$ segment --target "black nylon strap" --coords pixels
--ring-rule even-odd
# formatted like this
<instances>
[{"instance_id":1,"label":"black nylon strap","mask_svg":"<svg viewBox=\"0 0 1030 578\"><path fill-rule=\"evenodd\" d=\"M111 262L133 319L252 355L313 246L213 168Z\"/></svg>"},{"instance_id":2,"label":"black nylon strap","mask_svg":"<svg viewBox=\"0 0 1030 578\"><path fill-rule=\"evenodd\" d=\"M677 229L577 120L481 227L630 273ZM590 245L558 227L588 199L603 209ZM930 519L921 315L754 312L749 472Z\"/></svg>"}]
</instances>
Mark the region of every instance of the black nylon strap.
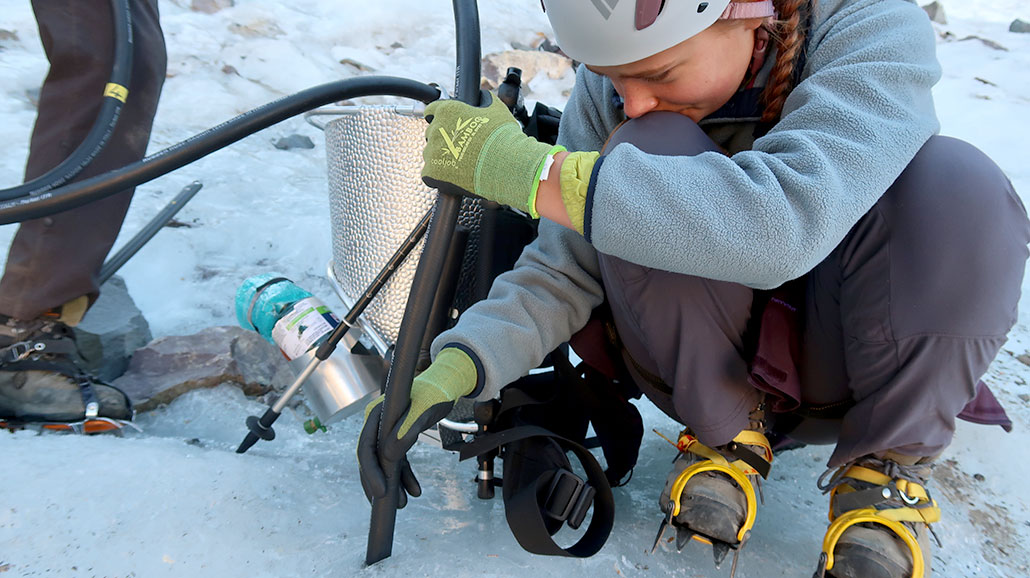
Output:
<instances>
[{"instance_id":1,"label":"black nylon strap","mask_svg":"<svg viewBox=\"0 0 1030 578\"><path fill-rule=\"evenodd\" d=\"M756 470L766 480L771 469L771 463L765 460L763 456L739 443L735 442L730 442L725 449L735 457L743 461Z\"/></svg>"},{"instance_id":2,"label":"black nylon strap","mask_svg":"<svg viewBox=\"0 0 1030 578\"><path fill-rule=\"evenodd\" d=\"M284 281L291 282L290 280L284 277L274 277L257 287L249 305L246 318L254 330L260 332L252 320L252 316L253 310L261 293L269 287Z\"/></svg>"},{"instance_id":3,"label":"black nylon strap","mask_svg":"<svg viewBox=\"0 0 1030 578\"><path fill-rule=\"evenodd\" d=\"M69 357L78 355L78 351L74 342L68 339L34 339L13 344L0 350L0 367L10 364L23 362L27 355L52 355Z\"/></svg>"},{"instance_id":4,"label":"black nylon strap","mask_svg":"<svg viewBox=\"0 0 1030 578\"><path fill-rule=\"evenodd\" d=\"M463 447L459 453L459 461L473 457L507 444L534 437L544 437L557 441L563 448L574 453L580 461L587 474L587 480L597 493L593 497L593 515L585 533L576 543L565 549L556 544L547 529L537 495L547 495L547 490L554 478L546 475L538 477L532 485L521 488L505 503L506 518L515 538L525 550L536 554L583 558L591 556L599 551L606 541L614 525L614 501L611 488L599 464L590 452L581 445L556 435L544 428L537 426L521 426L477 438Z\"/></svg>"},{"instance_id":5,"label":"black nylon strap","mask_svg":"<svg viewBox=\"0 0 1030 578\"><path fill-rule=\"evenodd\" d=\"M84 407L84 415L86 419L92 419L98 417L100 408L100 403L92 382L88 375L80 372L75 378L81 395Z\"/></svg>"}]
</instances>

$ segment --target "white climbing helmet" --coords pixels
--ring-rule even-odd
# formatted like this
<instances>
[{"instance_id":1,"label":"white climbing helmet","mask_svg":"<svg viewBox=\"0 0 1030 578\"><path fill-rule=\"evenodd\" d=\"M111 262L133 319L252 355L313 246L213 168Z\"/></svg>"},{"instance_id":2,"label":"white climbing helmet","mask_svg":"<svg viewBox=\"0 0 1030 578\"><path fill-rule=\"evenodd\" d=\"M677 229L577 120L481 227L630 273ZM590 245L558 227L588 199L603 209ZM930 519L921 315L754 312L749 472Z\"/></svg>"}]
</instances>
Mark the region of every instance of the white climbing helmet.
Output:
<instances>
[{"instance_id":1,"label":"white climbing helmet","mask_svg":"<svg viewBox=\"0 0 1030 578\"><path fill-rule=\"evenodd\" d=\"M770 0L598 0L541 0L556 37L557 44L570 58L590 65L611 66L634 62L666 50L704 30L720 18L747 18L771 16L775 13Z\"/></svg>"}]
</instances>

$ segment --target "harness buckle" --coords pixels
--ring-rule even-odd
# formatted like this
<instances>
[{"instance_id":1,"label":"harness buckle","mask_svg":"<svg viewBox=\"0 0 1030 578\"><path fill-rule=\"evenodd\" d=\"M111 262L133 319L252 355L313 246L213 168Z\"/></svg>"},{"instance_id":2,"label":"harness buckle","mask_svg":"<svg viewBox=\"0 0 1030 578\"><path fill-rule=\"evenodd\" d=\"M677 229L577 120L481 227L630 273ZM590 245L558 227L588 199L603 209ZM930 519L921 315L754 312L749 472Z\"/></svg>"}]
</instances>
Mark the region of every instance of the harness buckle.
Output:
<instances>
[{"instance_id":1,"label":"harness buckle","mask_svg":"<svg viewBox=\"0 0 1030 578\"><path fill-rule=\"evenodd\" d=\"M570 527L577 529L583 521L596 493L595 489L574 473L563 468L555 471L543 505L543 511L547 516L560 521L567 521Z\"/></svg>"},{"instance_id":2,"label":"harness buckle","mask_svg":"<svg viewBox=\"0 0 1030 578\"><path fill-rule=\"evenodd\" d=\"M46 347L45 343L40 342L25 341L12 344L2 351L2 359L0 359L0 364L18 362L24 360L34 353L42 352Z\"/></svg>"}]
</instances>

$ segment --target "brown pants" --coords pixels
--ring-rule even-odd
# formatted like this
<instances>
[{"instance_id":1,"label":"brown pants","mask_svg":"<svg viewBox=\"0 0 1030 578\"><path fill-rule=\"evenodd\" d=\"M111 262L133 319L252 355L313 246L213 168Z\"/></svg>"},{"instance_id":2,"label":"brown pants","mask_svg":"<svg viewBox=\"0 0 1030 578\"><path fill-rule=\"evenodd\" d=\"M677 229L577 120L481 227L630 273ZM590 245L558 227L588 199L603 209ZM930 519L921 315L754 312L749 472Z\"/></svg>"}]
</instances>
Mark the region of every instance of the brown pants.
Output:
<instances>
[{"instance_id":1,"label":"brown pants","mask_svg":"<svg viewBox=\"0 0 1030 578\"><path fill-rule=\"evenodd\" d=\"M40 176L64 160L82 142L98 115L105 85L109 79L114 56L114 36L110 4L107 0L77 0L69 2L33 0L33 7L50 69L41 90L37 118L32 136L25 180ZM97 275L120 230L132 196L132 188L76 209L21 223L10 248L6 268L0 283L0 313L21 319L33 319L45 311L87 294L93 302L99 294ZM145 154L166 68L165 44L159 22L157 0L134 0L130 2L133 25L134 53L129 95L115 129L102 153L76 177L82 179L116 169L141 159Z\"/></svg>"},{"instance_id":2,"label":"brown pants","mask_svg":"<svg viewBox=\"0 0 1030 578\"><path fill-rule=\"evenodd\" d=\"M1030 233L1026 213L1007 178L989 158L967 143L936 135L926 143L899 178L826 259L804 277L805 294L799 374L803 404L822 405L843 402L853 404L838 424L837 447L829 462L836 466L866 454L890 450L916 456L938 455L951 441L956 417L974 396L975 388L1015 322ZM689 426L708 446L725 444L748 425L748 414L761 396L748 382L748 334L756 329L752 314L755 292L741 285L649 269L602 255L602 271L619 334L636 367L630 369L644 393L673 418ZM667 154L693 154L717 148L696 125L670 127L663 119L655 126L627 123L614 134L608 146L629 141L646 151ZM646 376L662 376L671 387L656 387Z\"/></svg>"}]
</instances>

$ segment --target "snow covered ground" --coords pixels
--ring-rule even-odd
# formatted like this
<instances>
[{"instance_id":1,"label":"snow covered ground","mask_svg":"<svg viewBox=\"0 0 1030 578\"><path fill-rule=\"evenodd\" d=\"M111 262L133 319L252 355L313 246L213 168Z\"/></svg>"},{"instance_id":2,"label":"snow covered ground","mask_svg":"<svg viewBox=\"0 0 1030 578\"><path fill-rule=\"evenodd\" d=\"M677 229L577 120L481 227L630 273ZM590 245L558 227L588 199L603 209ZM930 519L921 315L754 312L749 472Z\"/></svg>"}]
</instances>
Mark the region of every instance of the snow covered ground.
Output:
<instances>
[{"instance_id":1,"label":"snow covered ground","mask_svg":"<svg viewBox=\"0 0 1030 578\"><path fill-rule=\"evenodd\" d=\"M654 504L672 456L664 440L647 433L632 483L616 490L616 527L606 547L593 558L577 561L533 556L521 550L506 527L501 500L479 501L470 482L475 467L432 447L417 447L411 457L426 493L399 514L392 558L363 569L369 515L353 456L360 420L352 417L323 434L308 436L299 428L303 417L287 412L276 426L279 437L240 456L232 452L245 433L243 419L265 407L224 386L184 396L168 406L138 417L145 433L116 437L0 435L4 480L0 485L0 574L7 576L508 576L514 574L580 576L726 576L729 568L714 570L709 550L693 543L682 554L669 547L647 554L660 517ZM124 242L185 184L200 179L205 187L177 218L190 226L164 230L120 271L156 336L193 333L207 326L233 324L233 294L243 279L257 273L280 271L341 310L323 273L331 252L322 133L295 118L139 188L120 241ZM350 60L382 74L453 84L453 23L449 2L325 0L243 0L213 15L189 10L189 0L161 1L162 19L169 50L168 74L150 149L155 152L252 108L310 86L364 73L340 61ZM1030 475L1026 449L1030 438L1030 368L1016 358L1030 353L1030 292L1026 290L1019 323L986 378L1017 424L1014 433L962 423L938 470L934 487L946 517L937 528L945 546L934 551L933 568L938 577L1018 577L1030 575L1030 500L1022 492ZM1026 199L1030 192L1027 138L1030 126L1030 35L1007 32L1013 18L1030 19L1025 0L943 0L950 23L938 27L944 76L935 93L944 133L969 140L996 159ZM814 487L830 449L817 446L779 457L750 543L741 556L738 577L810 576L825 526L825 499ZM0 36L0 125L5 136L0 156L0 187L19 183L35 112L31 97L47 71L28 1L0 0L0 29L14 34ZM481 2L484 53L509 49L512 42L527 44L550 29L535 0ZM573 79L533 79L529 98L560 107ZM313 150L278 151L270 143L293 132L307 135L317 144ZM677 428L648 403L640 404L647 425L671 435ZM0 227L0 241L7 243L15 228Z\"/></svg>"}]
</instances>

